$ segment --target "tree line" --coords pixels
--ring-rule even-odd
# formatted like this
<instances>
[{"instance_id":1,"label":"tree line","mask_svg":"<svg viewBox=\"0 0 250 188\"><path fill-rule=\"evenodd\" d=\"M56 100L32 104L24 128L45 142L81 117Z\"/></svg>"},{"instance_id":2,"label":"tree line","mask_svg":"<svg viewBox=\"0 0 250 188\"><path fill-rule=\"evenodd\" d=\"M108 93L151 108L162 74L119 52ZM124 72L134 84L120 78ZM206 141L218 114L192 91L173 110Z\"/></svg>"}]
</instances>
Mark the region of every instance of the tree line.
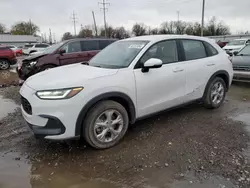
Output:
<instances>
[{"instance_id":1,"label":"tree line","mask_svg":"<svg viewBox=\"0 0 250 188\"><path fill-rule=\"evenodd\" d=\"M164 34L184 34L200 36L201 34L201 24L197 22L175 21L167 21L162 23L159 27L152 27L148 26L143 23L138 23L134 24L131 31L127 30L123 27L117 27L107 26L107 35L106 37L111 38L115 38L120 39L127 38L133 36L151 35ZM223 21L219 21L213 16L207 23L204 28L204 36L227 35L231 34L230 29ZM95 30L93 26L89 25L82 27L77 36L74 36L69 32L64 33L62 40L66 40L77 37L81 38L96 37L105 37L105 29L103 27L99 28L97 32Z\"/></svg>"},{"instance_id":2,"label":"tree line","mask_svg":"<svg viewBox=\"0 0 250 188\"><path fill-rule=\"evenodd\" d=\"M4 24L0 23L0 34L9 33L13 35L36 35L40 30L40 29L37 25L30 21L26 22L25 21L21 21L11 26L10 30L8 30Z\"/></svg>"}]
</instances>

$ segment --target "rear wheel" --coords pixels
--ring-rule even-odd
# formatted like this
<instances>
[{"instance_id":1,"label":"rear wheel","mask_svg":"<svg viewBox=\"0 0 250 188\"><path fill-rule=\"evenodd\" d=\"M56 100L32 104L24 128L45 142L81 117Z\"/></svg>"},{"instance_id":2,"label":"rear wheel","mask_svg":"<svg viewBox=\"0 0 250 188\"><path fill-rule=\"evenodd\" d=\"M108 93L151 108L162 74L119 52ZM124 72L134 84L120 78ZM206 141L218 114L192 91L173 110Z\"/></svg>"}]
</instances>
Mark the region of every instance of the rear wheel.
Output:
<instances>
[{"instance_id":1,"label":"rear wheel","mask_svg":"<svg viewBox=\"0 0 250 188\"><path fill-rule=\"evenodd\" d=\"M225 100L226 90L226 86L225 82L222 78L218 77L217 77L214 79L209 83L205 92L206 92L203 99L204 105L207 108L212 109L219 108L224 101Z\"/></svg>"},{"instance_id":2,"label":"rear wheel","mask_svg":"<svg viewBox=\"0 0 250 188\"><path fill-rule=\"evenodd\" d=\"M86 141L93 147L97 149L106 149L111 147L117 144L124 136L128 128L129 121L128 114L125 108L120 104L114 101L103 101L98 103L89 111L83 124L83 132L82 134Z\"/></svg>"},{"instance_id":3,"label":"rear wheel","mask_svg":"<svg viewBox=\"0 0 250 188\"><path fill-rule=\"evenodd\" d=\"M8 60L2 59L0 59L0 69L5 70L6 70L10 68L10 64L9 64Z\"/></svg>"}]
</instances>

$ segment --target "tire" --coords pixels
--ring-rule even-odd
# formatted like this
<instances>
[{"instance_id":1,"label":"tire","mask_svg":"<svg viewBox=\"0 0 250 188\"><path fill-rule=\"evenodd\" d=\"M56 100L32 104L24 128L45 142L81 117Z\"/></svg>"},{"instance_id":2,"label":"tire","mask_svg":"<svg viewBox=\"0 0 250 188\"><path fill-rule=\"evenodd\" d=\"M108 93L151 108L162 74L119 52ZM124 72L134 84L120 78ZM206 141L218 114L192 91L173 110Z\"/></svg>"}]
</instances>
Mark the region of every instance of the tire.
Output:
<instances>
[{"instance_id":1,"label":"tire","mask_svg":"<svg viewBox=\"0 0 250 188\"><path fill-rule=\"evenodd\" d=\"M8 60L4 59L0 59L0 70L8 70L10 68L10 64Z\"/></svg>"},{"instance_id":2,"label":"tire","mask_svg":"<svg viewBox=\"0 0 250 188\"><path fill-rule=\"evenodd\" d=\"M42 66L42 68L40 70L40 72L48 70L56 67L55 65L46 65Z\"/></svg>"},{"instance_id":3,"label":"tire","mask_svg":"<svg viewBox=\"0 0 250 188\"><path fill-rule=\"evenodd\" d=\"M205 108L211 109L215 109L220 107L223 102L224 102L226 94L226 86L225 82L222 78L218 77L217 77L208 83L208 84L204 94L203 101Z\"/></svg>"},{"instance_id":4,"label":"tire","mask_svg":"<svg viewBox=\"0 0 250 188\"><path fill-rule=\"evenodd\" d=\"M128 128L129 122L128 114L125 108L120 104L114 101L108 100L106 101L102 101L93 106L87 114L87 115L83 123L82 131L82 135L89 145L97 149L106 149L111 147L119 143L126 133ZM112 114L110 119L111 124L107 123L109 121L106 114L111 114L114 113ZM118 122L118 118L122 120L118 123L112 125L112 123ZM97 125L97 121L100 124L102 125ZM100 119L104 119L101 122ZM120 118L117 117L122 117Z\"/></svg>"}]
</instances>

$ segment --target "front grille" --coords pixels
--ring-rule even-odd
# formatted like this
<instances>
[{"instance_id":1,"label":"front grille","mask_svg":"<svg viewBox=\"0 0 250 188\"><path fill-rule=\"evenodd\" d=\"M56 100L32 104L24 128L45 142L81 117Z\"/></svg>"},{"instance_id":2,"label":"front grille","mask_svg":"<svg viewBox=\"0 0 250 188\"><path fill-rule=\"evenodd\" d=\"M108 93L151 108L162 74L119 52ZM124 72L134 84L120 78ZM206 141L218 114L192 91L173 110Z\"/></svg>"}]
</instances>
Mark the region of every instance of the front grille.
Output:
<instances>
[{"instance_id":1,"label":"front grille","mask_svg":"<svg viewBox=\"0 0 250 188\"><path fill-rule=\"evenodd\" d=\"M250 71L250 66L233 66L233 70L246 71Z\"/></svg>"},{"instance_id":2,"label":"front grille","mask_svg":"<svg viewBox=\"0 0 250 188\"><path fill-rule=\"evenodd\" d=\"M28 100L21 96L21 103L24 110L27 114L32 115L32 109L31 105Z\"/></svg>"}]
</instances>

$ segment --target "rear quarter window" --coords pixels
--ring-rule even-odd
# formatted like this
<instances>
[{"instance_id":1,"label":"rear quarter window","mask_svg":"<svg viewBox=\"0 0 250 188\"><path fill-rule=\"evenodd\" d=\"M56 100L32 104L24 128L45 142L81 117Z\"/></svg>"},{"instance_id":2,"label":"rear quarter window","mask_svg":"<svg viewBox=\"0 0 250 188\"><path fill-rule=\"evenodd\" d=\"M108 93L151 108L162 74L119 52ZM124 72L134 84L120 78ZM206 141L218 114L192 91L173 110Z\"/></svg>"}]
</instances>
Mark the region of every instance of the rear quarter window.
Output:
<instances>
[{"instance_id":1,"label":"rear quarter window","mask_svg":"<svg viewBox=\"0 0 250 188\"><path fill-rule=\"evenodd\" d=\"M182 41L182 43L185 55L185 59L186 61L198 59L205 58L207 57L207 55L205 47L202 41L189 39L180 40Z\"/></svg>"},{"instance_id":2,"label":"rear quarter window","mask_svg":"<svg viewBox=\"0 0 250 188\"><path fill-rule=\"evenodd\" d=\"M207 42L204 41L203 43L206 49L207 53L207 55L210 56L208 57L213 56L218 54L217 48L216 50L212 45Z\"/></svg>"}]
</instances>

